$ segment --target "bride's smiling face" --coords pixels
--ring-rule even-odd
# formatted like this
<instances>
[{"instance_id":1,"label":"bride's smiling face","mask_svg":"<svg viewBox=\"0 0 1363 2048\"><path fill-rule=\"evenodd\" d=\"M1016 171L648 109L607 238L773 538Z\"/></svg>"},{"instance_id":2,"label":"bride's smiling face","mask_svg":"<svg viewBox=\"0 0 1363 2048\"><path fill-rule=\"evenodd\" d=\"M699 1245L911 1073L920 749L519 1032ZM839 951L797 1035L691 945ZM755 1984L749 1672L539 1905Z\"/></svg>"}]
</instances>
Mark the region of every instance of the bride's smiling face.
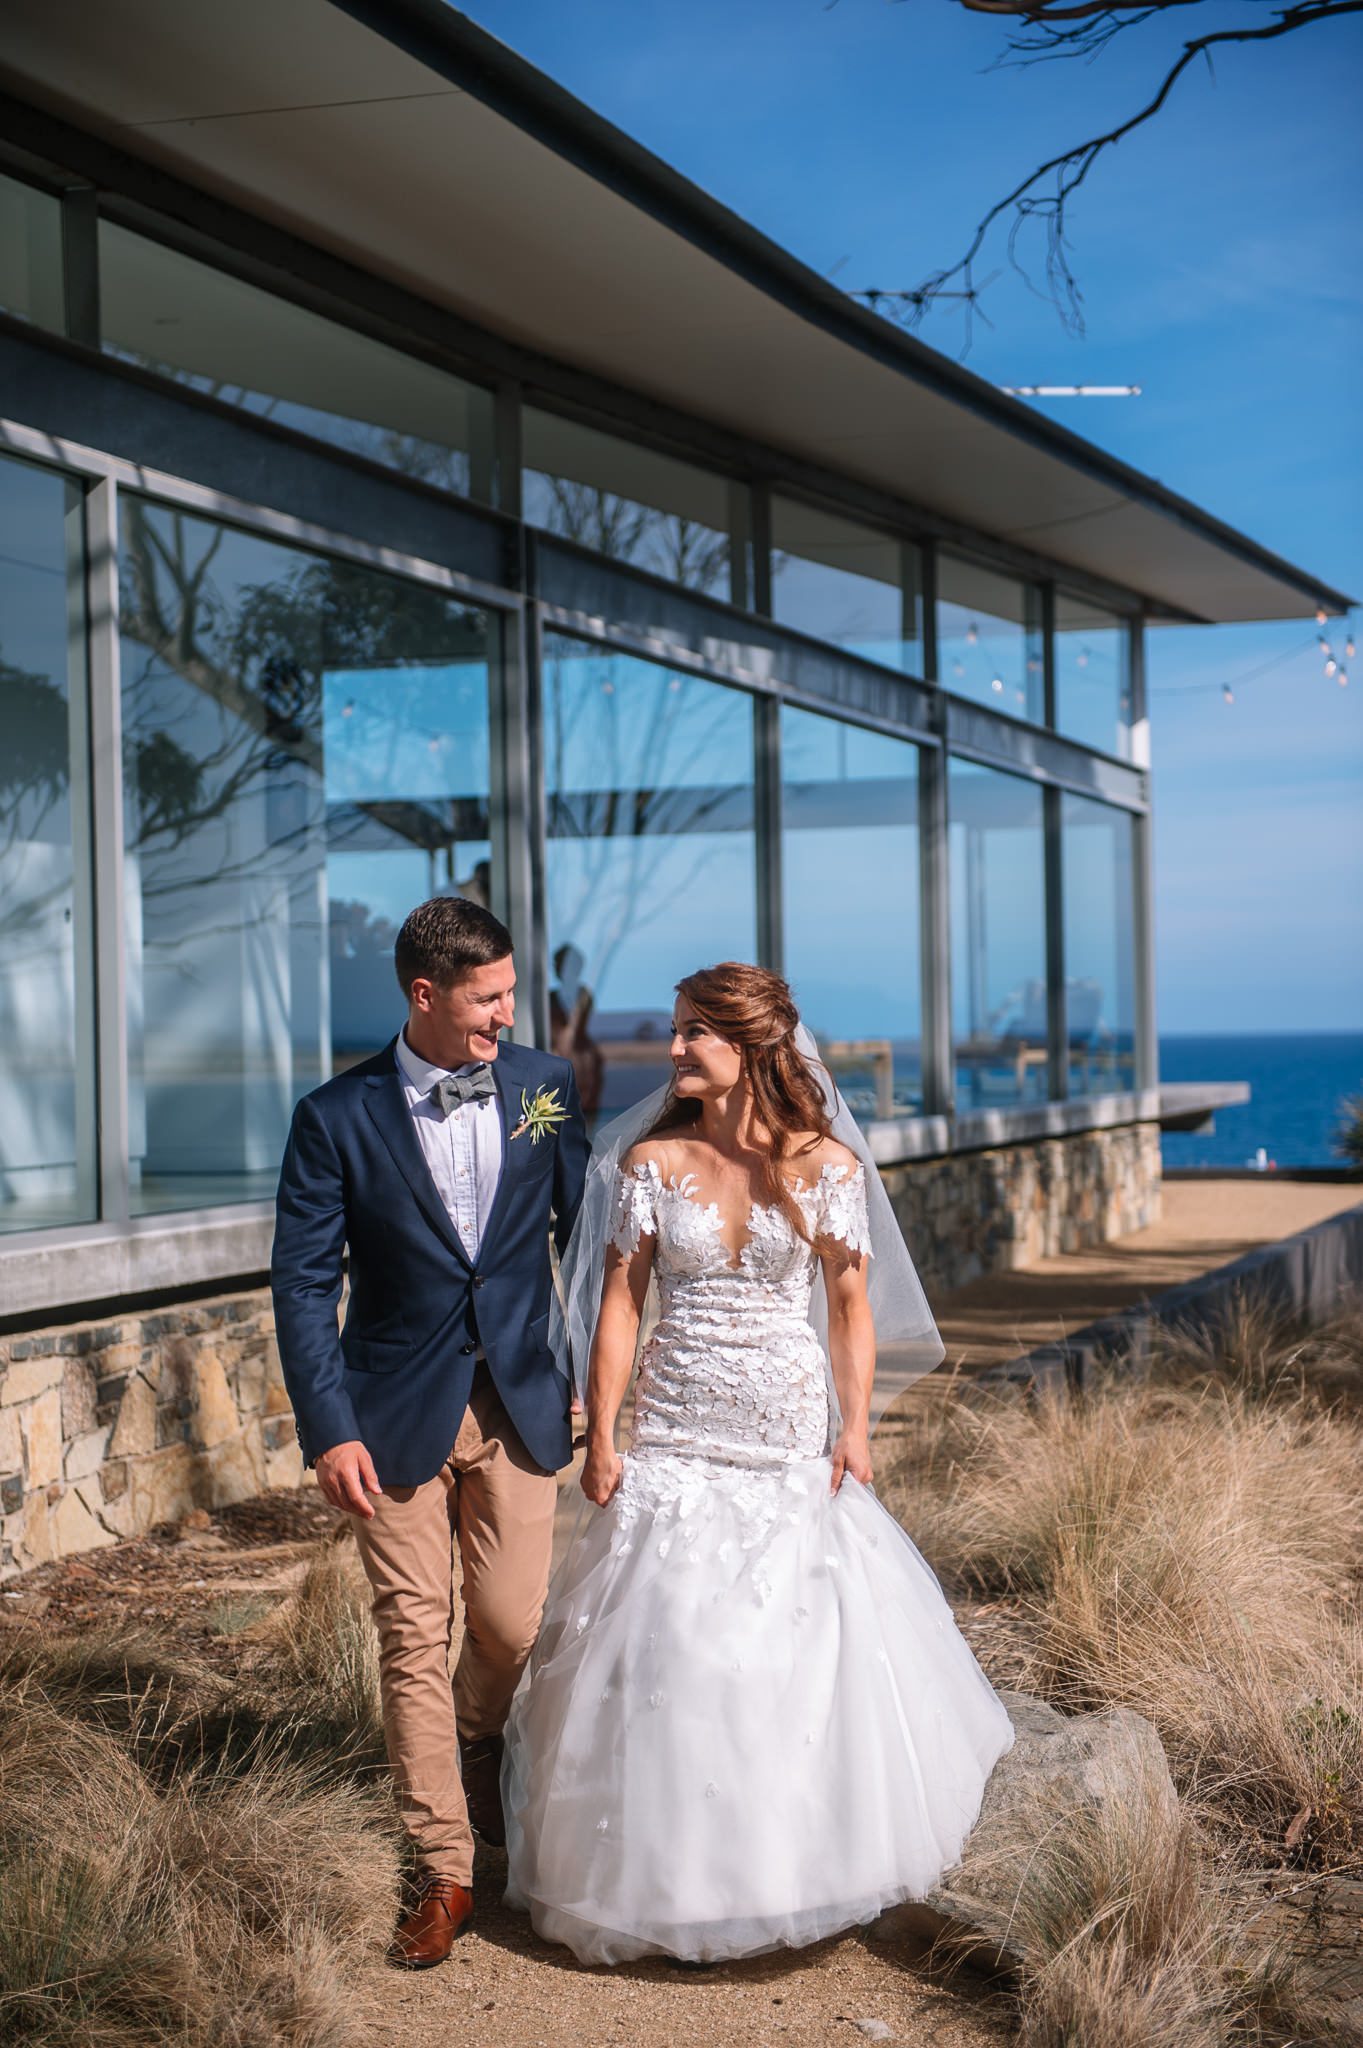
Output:
<instances>
[{"instance_id":1,"label":"bride's smiling face","mask_svg":"<svg viewBox=\"0 0 1363 2048\"><path fill-rule=\"evenodd\" d=\"M684 996L679 996L674 1012L672 1037L669 1052L674 1068L674 1093L678 1098L693 1099L728 1095L737 1087L743 1074L742 1050L734 1043L719 1036L697 1013Z\"/></svg>"}]
</instances>

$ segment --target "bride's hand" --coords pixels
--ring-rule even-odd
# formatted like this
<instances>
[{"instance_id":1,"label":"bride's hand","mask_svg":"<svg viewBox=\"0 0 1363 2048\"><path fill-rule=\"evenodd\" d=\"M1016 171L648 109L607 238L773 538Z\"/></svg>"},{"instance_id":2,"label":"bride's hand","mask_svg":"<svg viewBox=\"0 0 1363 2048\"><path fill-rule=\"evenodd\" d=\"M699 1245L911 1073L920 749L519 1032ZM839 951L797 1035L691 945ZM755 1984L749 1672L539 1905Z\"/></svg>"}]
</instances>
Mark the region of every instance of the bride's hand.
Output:
<instances>
[{"instance_id":1,"label":"bride's hand","mask_svg":"<svg viewBox=\"0 0 1363 2048\"><path fill-rule=\"evenodd\" d=\"M835 1495L839 1490L845 1475L849 1475L860 1484L868 1486L872 1483L873 1473L866 1434L845 1433L839 1437L832 1450L832 1491Z\"/></svg>"},{"instance_id":2,"label":"bride's hand","mask_svg":"<svg viewBox=\"0 0 1363 2048\"><path fill-rule=\"evenodd\" d=\"M611 1445L589 1445L581 1479L582 1489L588 1498L600 1507L607 1506L619 1487L623 1471L622 1460Z\"/></svg>"}]
</instances>

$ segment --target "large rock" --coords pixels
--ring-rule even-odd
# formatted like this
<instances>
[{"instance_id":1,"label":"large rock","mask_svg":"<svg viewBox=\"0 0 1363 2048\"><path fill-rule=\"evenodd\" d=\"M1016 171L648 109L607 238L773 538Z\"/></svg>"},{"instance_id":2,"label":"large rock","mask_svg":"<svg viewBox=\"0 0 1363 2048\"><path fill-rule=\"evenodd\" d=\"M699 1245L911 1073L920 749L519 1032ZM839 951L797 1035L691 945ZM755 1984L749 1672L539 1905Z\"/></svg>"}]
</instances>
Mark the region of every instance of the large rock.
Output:
<instances>
[{"instance_id":1,"label":"large rock","mask_svg":"<svg viewBox=\"0 0 1363 2048\"><path fill-rule=\"evenodd\" d=\"M1125 1708L1068 1718L1037 1699L1005 1692L1000 1695L1016 1731L1013 1748L997 1763L988 1783L978 1820L959 1863L928 1898L889 1909L870 1929L877 1939L907 1941L998 1968L1016 1970L1024 1959L1011 1927L1018 1882L1025 1869L1025 1844L1039 1842L1053 1824L1078 1808L1148 1806L1152 1801L1173 1817L1178 1801L1160 1739L1151 1723Z\"/></svg>"}]
</instances>

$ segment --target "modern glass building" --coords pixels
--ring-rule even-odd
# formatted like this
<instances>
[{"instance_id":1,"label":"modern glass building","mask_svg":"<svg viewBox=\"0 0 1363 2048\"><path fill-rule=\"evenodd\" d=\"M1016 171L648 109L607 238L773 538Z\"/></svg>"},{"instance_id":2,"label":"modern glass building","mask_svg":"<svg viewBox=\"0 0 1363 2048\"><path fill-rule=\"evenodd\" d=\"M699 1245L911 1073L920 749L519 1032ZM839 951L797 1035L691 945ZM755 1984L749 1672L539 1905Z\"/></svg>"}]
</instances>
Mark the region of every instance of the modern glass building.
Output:
<instances>
[{"instance_id":1,"label":"modern glass building","mask_svg":"<svg viewBox=\"0 0 1363 2048\"><path fill-rule=\"evenodd\" d=\"M439 889L490 902L518 936L521 1035L570 1052L595 1113L610 1114L659 1080L676 977L725 955L782 967L885 1163L1160 1116L1151 969L1149 757L1142 644L1150 624L1335 612L1344 597L857 306L437 0L9 0L0 59L0 1316L243 1279L265 1265L275 1172L295 1099L387 1041L402 1020L391 943L406 909Z\"/></svg>"}]
</instances>

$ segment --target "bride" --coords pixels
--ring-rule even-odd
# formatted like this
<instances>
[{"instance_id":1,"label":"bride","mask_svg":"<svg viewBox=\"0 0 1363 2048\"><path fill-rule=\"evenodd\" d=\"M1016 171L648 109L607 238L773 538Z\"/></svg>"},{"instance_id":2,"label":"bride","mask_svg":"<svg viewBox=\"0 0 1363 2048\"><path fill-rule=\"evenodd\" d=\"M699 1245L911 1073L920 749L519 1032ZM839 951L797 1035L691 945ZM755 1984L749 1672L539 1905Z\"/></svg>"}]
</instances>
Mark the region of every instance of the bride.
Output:
<instances>
[{"instance_id":1,"label":"bride","mask_svg":"<svg viewBox=\"0 0 1363 2048\"><path fill-rule=\"evenodd\" d=\"M864 1141L817 1063L778 975L727 962L678 983L669 1090L603 1134L566 1271L571 1317L598 1313L590 1353L585 1494L597 1506L564 1563L507 1728L504 1779L511 1903L529 1911L538 1933L596 1964L656 1953L707 1962L817 1941L928 1891L960 1852L993 1765L1013 1740L1008 1718L959 1633L929 1567L872 1493L868 1433L878 1337L907 1339L912 1371L931 1368L943 1351ZM616 1419L631 1375L651 1279L660 1313L642 1354L628 1455L615 1450Z\"/></svg>"}]
</instances>

